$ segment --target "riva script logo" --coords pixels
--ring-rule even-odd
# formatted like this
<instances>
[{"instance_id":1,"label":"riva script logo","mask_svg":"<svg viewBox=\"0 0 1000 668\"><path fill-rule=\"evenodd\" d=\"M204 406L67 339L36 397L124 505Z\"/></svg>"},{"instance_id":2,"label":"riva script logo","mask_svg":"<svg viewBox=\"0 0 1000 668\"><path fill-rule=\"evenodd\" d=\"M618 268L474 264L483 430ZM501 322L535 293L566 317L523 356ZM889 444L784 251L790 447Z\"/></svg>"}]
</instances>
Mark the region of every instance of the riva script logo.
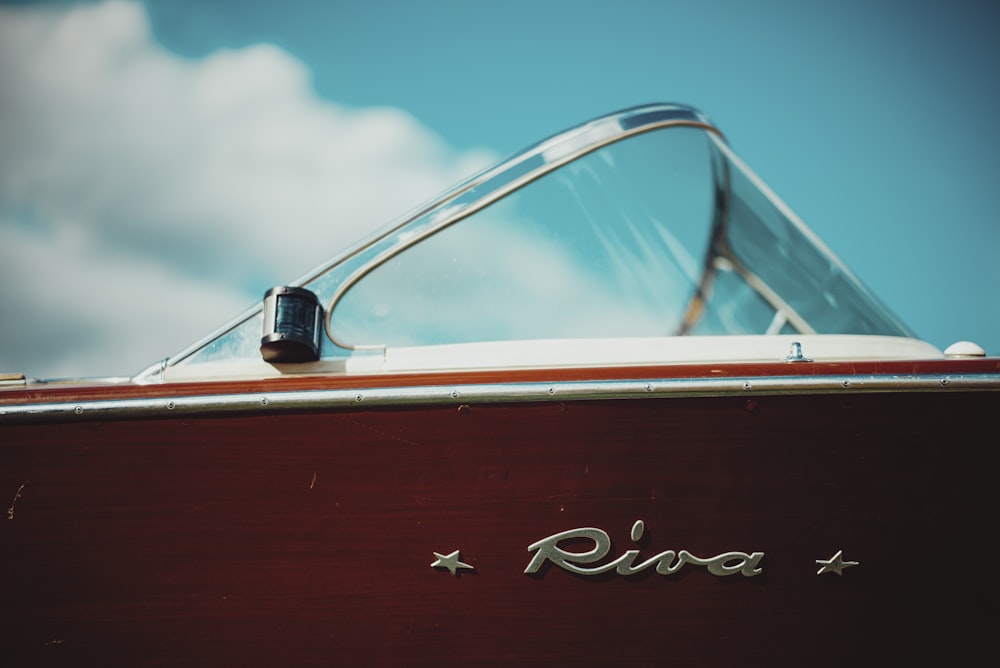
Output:
<instances>
[{"instance_id":1,"label":"riva script logo","mask_svg":"<svg viewBox=\"0 0 1000 668\"><path fill-rule=\"evenodd\" d=\"M583 575L596 575L612 571L625 576L636 574L651 568L661 575L669 575L677 572L686 565L705 567L711 575L726 576L739 574L745 577L752 577L763 573L759 565L764 556L763 552L748 553L733 551L707 557L696 556L686 550L675 551L667 550L639 562L639 550L631 549L606 563L590 566L605 559L611 548L611 542L607 532L597 528L585 527L560 532L537 541L528 546L528 551L534 553L524 572L528 574L536 573L547 562L572 573ZM559 547L560 543L581 539L592 541L594 546L589 550L574 552ZM631 540L636 543L641 539L645 528L642 520L636 520L631 531Z\"/></svg>"}]
</instances>

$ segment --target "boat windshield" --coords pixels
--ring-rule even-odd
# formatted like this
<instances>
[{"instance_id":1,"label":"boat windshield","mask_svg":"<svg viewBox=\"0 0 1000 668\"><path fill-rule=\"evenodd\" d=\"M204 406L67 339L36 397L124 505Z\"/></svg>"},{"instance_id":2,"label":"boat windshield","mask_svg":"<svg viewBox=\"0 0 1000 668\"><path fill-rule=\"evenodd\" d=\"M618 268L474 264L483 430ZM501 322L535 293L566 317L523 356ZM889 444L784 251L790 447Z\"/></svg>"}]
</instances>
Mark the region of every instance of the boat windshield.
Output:
<instances>
[{"instance_id":1,"label":"boat windshield","mask_svg":"<svg viewBox=\"0 0 1000 668\"><path fill-rule=\"evenodd\" d=\"M698 112L670 105L654 105L609 116L554 138L456 188L440 200L326 266L303 283L326 304L327 332L321 356L328 359L349 356L355 349L538 339L587 339L760 334L863 334L910 336L794 214L733 154L721 137ZM175 363L258 356L262 317L251 312L243 321Z\"/></svg>"}]
</instances>

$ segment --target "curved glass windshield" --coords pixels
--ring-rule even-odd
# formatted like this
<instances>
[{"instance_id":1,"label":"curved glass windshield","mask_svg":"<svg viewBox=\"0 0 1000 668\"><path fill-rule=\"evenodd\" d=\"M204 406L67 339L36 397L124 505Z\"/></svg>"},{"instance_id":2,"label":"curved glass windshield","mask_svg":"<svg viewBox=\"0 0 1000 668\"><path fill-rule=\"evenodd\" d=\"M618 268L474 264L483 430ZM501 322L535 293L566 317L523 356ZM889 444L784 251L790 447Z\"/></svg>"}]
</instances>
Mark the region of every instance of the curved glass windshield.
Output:
<instances>
[{"instance_id":1,"label":"curved glass windshield","mask_svg":"<svg viewBox=\"0 0 1000 668\"><path fill-rule=\"evenodd\" d=\"M525 186L500 201L436 233L377 266L361 278L337 301L329 329L335 338L350 345L418 345L520 339L674 335L698 284L713 222L716 179L709 136L701 129L683 127L659 130L612 144L586 155Z\"/></svg>"},{"instance_id":2,"label":"curved glass windshield","mask_svg":"<svg viewBox=\"0 0 1000 668\"><path fill-rule=\"evenodd\" d=\"M688 335L835 333L907 335L904 329L880 307L805 227L711 134L697 127L667 127L632 136L595 150L530 183L497 202L408 247L363 273L335 302L329 328L335 340L345 346L408 346L523 339L633 337Z\"/></svg>"},{"instance_id":3,"label":"curved glass windshield","mask_svg":"<svg viewBox=\"0 0 1000 668\"><path fill-rule=\"evenodd\" d=\"M327 360L347 360L355 348L525 340L759 334L869 334L911 337L910 333L883 308L815 236L730 150L697 111L676 105L649 105L611 114L547 140L465 182L410 217L361 243L301 282L327 305L327 334L320 355ZM259 309L251 310L223 332L171 360L170 365L257 358L262 321Z\"/></svg>"}]
</instances>

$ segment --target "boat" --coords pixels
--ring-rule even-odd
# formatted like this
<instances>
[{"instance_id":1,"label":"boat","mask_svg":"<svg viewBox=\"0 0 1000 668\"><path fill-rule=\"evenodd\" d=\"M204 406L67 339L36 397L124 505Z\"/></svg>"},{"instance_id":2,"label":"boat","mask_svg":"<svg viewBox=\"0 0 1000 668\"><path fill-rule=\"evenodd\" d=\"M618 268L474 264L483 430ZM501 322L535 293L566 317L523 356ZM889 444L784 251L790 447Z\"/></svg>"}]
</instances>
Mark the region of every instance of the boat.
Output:
<instances>
[{"instance_id":1,"label":"boat","mask_svg":"<svg viewBox=\"0 0 1000 668\"><path fill-rule=\"evenodd\" d=\"M941 350L915 337L738 157L705 114L681 104L652 104L615 112L554 136L475 176L338 255L303 278L267 291L261 302L200 342L128 379L36 380L18 373L0 379L0 493L9 503L0 534L1 649L7 665L730 665L813 666L983 663L998 655L992 639L998 593L994 543L1000 362L971 341Z\"/></svg>"}]
</instances>

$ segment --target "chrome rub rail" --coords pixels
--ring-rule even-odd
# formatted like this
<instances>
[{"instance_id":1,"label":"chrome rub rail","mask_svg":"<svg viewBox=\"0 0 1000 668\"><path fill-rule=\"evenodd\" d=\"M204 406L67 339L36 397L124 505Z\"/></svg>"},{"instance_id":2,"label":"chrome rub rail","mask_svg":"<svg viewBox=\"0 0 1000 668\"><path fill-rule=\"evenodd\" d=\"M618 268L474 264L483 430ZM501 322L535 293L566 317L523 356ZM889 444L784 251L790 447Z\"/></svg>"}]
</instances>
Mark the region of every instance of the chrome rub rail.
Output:
<instances>
[{"instance_id":1,"label":"chrome rub rail","mask_svg":"<svg viewBox=\"0 0 1000 668\"><path fill-rule=\"evenodd\" d=\"M51 422L69 422L78 420L159 419L185 416L262 414L269 413L378 408L530 402L658 398L878 393L1000 391L1000 374L955 374L899 376L875 375L731 377L727 378L665 379L468 384L287 391L191 396L170 396L70 402L0 405L0 424Z\"/></svg>"}]
</instances>

